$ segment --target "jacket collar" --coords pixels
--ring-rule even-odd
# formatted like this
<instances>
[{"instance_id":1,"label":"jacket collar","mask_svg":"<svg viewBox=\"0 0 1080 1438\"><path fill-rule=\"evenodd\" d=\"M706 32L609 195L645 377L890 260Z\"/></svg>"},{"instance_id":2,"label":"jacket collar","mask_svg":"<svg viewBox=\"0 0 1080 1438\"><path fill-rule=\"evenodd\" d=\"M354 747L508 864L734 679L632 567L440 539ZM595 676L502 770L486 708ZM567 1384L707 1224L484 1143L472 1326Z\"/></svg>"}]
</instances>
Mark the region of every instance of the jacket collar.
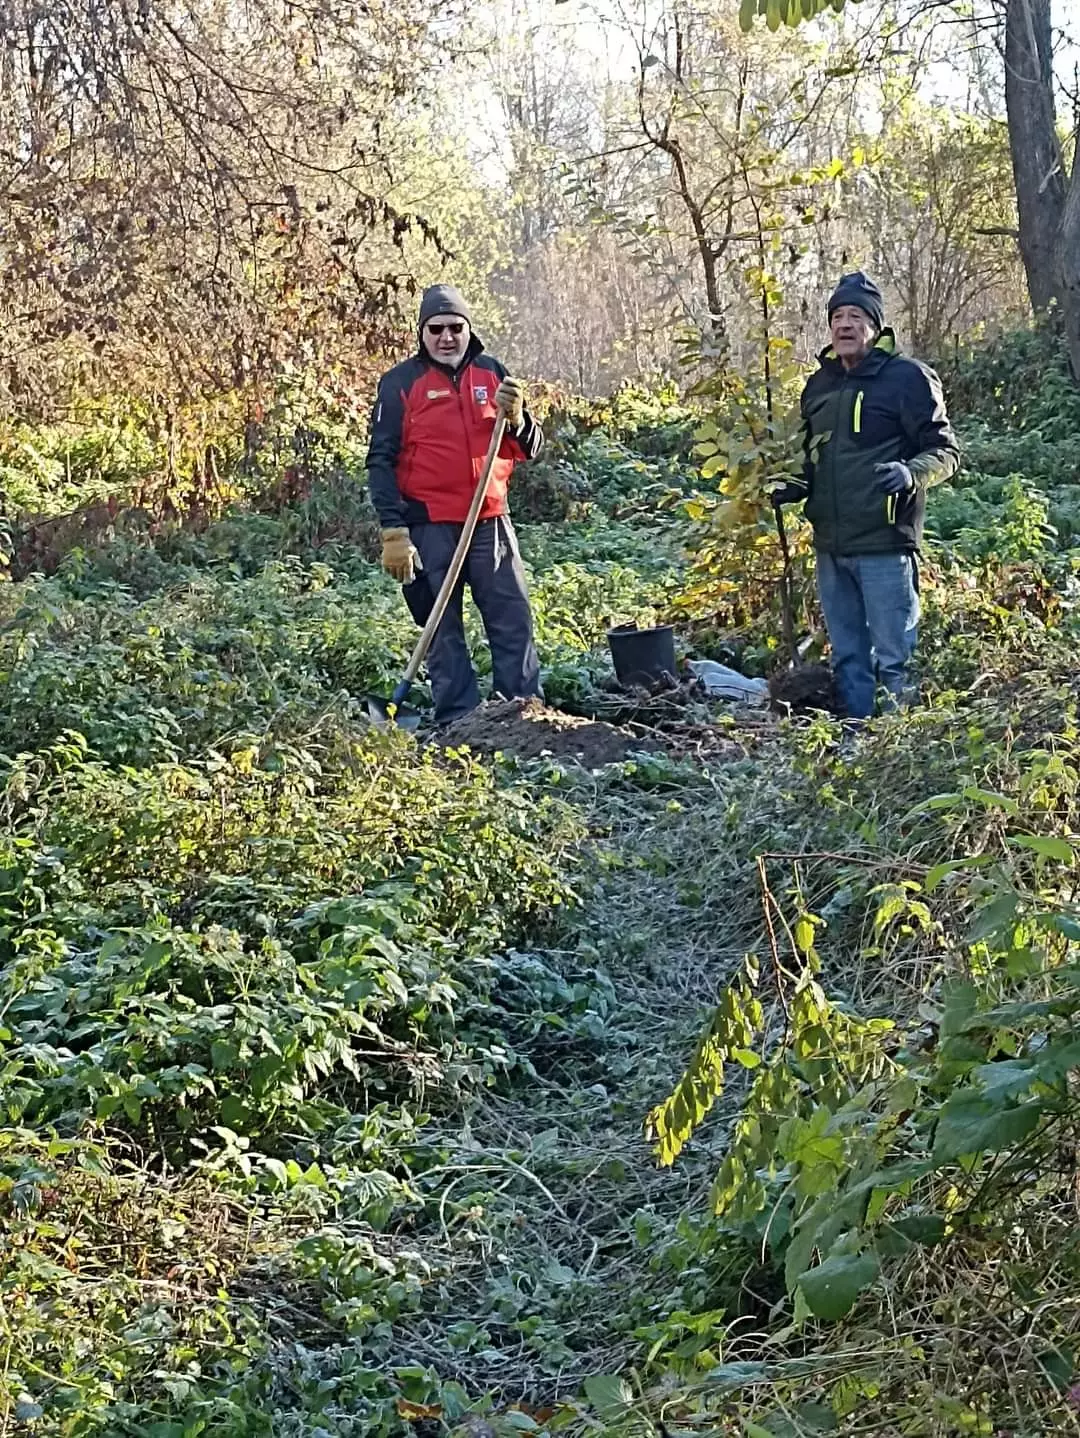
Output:
<instances>
[{"instance_id":1,"label":"jacket collar","mask_svg":"<svg viewBox=\"0 0 1080 1438\"><path fill-rule=\"evenodd\" d=\"M845 371L831 344L827 346L818 354L818 360L821 367L837 374L846 374L852 377L863 377L875 375L892 358L898 353L894 331L888 327L882 330L874 345L861 362L850 371Z\"/></svg>"}]
</instances>

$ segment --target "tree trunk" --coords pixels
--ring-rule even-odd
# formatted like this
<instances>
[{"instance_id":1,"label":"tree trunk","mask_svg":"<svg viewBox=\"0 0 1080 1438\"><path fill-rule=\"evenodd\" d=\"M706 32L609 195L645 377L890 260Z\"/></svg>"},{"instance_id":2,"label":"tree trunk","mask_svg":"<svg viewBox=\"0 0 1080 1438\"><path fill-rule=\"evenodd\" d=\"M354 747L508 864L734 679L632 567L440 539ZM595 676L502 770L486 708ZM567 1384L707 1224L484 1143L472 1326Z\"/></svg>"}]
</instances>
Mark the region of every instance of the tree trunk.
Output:
<instances>
[{"instance_id":1,"label":"tree trunk","mask_svg":"<svg viewBox=\"0 0 1080 1438\"><path fill-rule=\"evenodd\" d=\"M1062 286L1061 301L1063 325L1073 376L1080 385L1080 158L1074 164L1059 235L1058 263Z\"/></svg>"},{"instance_id":2,"label":"tree trunk","mask_svg":"<svg viewBox=\"0 0 1080 1438\"><path fill-rule=\"evenodd\" d=\"M1062 300L1058 258L1067 191L1061 148L1056 129L1052 71L1050 0L1007 0L1005 41L1006 103L1010 143L1018 205L1019 240L1032 306L1037 315L1044 313L1055 299Z\"/></svg>"}]
</instances>

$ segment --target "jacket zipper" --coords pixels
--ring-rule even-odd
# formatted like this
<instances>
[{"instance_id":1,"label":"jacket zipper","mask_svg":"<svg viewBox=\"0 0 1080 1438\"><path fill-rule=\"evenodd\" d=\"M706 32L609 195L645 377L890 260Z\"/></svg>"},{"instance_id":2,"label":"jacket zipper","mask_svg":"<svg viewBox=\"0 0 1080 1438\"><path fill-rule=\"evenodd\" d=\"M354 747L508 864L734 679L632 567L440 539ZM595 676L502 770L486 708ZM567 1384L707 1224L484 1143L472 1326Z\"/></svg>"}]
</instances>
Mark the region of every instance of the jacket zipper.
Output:
<instances>
[{"instance_id":1,"label":"jacket zipper","mask_svg":"<svg viewBox=\"0 0 1080 1438\"><path fill-rule=\"evenodd\" d=\"M829 489L832 512L834 543L839 532L839 521L838 482L837 478L835 454L837 445L833 442L830 447L829 462ZM832 406L832 434L839 437L839 420L843 390L836 392Z\"/></svg>"},{"instance_id":2,"label":"jacket zipper","mask_svg":"<svg viewBox=\"0 0 1080 1438\"><path fill-rule=\"evenodd\" d=\"M839 486L835 463L835 446L834 444L830 483L833 515L833 527L834 537L840 533L840 521ZM838 436L840 432L840 412L842 408L843 389L835 397L833 433ZM854 401L852 427L854 433L858 433L858 426L861 409L862 391L858 390Z\"/></svg>"},{"instance_id":3,"label":"jacket zipper","mask_svg":"<svg viewBox=\"0 0 1080 1438\"><path fill-rule=\"evenodd\" d=\"M470 428L466 410L466 402L463 395L462 384L463 379L472 366L465 365L452 377L452 382L457 393L459 412L462 424L466 445L466 451L472 459L472 445ZM476 483L475 464L473 464L473 483Z\"/></svg>"},{"instance_id":4,"label":"jacket zipper","mask_svg":"<svg viewBox=\"0 0 1080 1438\"><path fill-rule=\"evenodd\" d=\"M861 434L861 415L864 396L864 392L861 388L856 394L854 401L852 415L852 432L856 435ZM887 495L885 501L887 523L894 525L897 519L898 501L899 495Z\"/></svg>"},{"instance_id":5,"label":"jacket zipper","mask_svg":"<svg viewBox=\"0 0 1080 1438\"><path fill-rule=\"evenodd\" d=\"M472 366L467 363L451 376L451 382L457 396L459 415L464 435L466 452L472 458L472 447L470 431L465 406L466 401L463 396L462 382ZM475 468L472 475L472 481L475 486Z\"/></svg>"}]
</instances>

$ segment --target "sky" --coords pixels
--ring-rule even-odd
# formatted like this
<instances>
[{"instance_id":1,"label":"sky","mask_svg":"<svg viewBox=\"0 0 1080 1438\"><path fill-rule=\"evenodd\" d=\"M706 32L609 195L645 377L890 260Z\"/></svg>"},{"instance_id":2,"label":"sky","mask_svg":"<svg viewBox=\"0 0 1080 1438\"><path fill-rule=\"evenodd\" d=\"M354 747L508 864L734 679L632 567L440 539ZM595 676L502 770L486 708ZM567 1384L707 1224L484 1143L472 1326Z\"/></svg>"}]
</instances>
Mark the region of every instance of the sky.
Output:
<instances>
[{"instance_id":1,"label":"sky","mask_svg":"<svg viewBox=\"0 0 1080 1438\"><path fill-rule=\"evenodd\" d=\"M537 23L574 27L579 48L614 78L624 78L636 70L637 52L625 24L611 24L612 17L638 13L632 0L525 0L524 11L534 13ZM964 68L949 58L951 32L957 45L970 45L971 33L965 26L943 27L936 41L937 56L923 71L920 80L927 97L962 106L969 86ZM1075 92L1080 61L1080 0L1052 0L1052 18L1058 46L1055 67L1056 75ZM854 0L843 19L830 11L805 27L805 33L827 42L836 37L839 28L874 26L887 5L880 0ZM711 0L712 6L735 13L737 0ZM918 7L918 0L902 0L901 8L909 11ZM1060 100L1063 120L1068 116L1068 105L1063 95ZM988 0L976 0L985 9Z\"/></svg>"},{"instance_id":2,"label":"sky","mask_svg":"<svg viewBox=\"0 0 1080 1438\"><path fill-rule=\"evenodd\" d=\"M641 34L643 19L663 12L665 0L494 0L481 13L498 29L505 25L514 33L569 31L583 71L599 80L625 81L637 74L638 50L634 30ZM925 101L1004 117L1004 88L1001 57L996 52L992 30L985 27L978 40L969 23L938 23L928 48L916 30L891 46L917 61L916 90ZM833 46L860 32L878 36L884 15L897 9L910 15L924 0L850 0L843 16L828 12L803 28L803 34ZM509 160L482 85L470 95L455 94L455 103L468 111L469 128L478 142L472 155L485 179L495 186L506 182ZM1080 0L1051 0L1057 47L1054 72L1063 86L1076 93L1080 68ZM983 96L974 87L971 64L958 62L957 50L969 50L975 43L981 44L986 80ZM738 0L698 0L715 12L737 14ZM1065 125L1072 119L1072 104L1063 87L1058 100L1059 117ZM989 16L998 0L974 0L974 8ZM872 114L864 113L862 123L873 130ZM939 3L935 14L944 14ZM963 8L971 10L971 0Z\"/></svg>"}]
</instances>

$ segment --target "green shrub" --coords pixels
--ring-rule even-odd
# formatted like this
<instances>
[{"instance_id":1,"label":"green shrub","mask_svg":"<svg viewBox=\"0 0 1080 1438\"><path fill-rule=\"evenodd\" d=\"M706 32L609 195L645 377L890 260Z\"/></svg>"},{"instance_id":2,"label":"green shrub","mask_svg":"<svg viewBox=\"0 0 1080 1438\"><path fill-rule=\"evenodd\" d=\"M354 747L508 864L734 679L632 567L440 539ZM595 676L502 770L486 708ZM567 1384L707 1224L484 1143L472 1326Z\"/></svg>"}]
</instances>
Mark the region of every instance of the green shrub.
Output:
<instances>
[{"instance_id":1,"label":"green shrub","mask_svg":"<svg viewBox=\"0 0 1080 1438\"><path fill-rule=\"evenodd\" d=\"M486 971L468 963L573 899L560 863L577 829L562 806L498 786L490 771L464 756L447 761L391 734L344 743L340 757L268 745L238 749L197 765L117 770L89 757L77 737L6 763L6 788L15 801L0 877L3 912L5 1107L9 1123L74 1127L118 1119L170 1146L217 1123L274 1146L282 1133L317 1133L392 1080L407 1087L420 1042L440 1043L459 989L482 990Z\"/></svg>"},{"instance_id":2,"label":"green shrub","mask_svg":"<svg viewBox=\"0 0 1080 1438\"><path fill-rule=\"evenodd\" d=\"M986 426L996 442L1008 442L1011 436L1036 434L1046 443L1067 442L1080 434L1080 393L1070 374L1064 341L1048 327L1011 331L944 363L941 370L953 418Z\"/></svg>"}]
</instances>

